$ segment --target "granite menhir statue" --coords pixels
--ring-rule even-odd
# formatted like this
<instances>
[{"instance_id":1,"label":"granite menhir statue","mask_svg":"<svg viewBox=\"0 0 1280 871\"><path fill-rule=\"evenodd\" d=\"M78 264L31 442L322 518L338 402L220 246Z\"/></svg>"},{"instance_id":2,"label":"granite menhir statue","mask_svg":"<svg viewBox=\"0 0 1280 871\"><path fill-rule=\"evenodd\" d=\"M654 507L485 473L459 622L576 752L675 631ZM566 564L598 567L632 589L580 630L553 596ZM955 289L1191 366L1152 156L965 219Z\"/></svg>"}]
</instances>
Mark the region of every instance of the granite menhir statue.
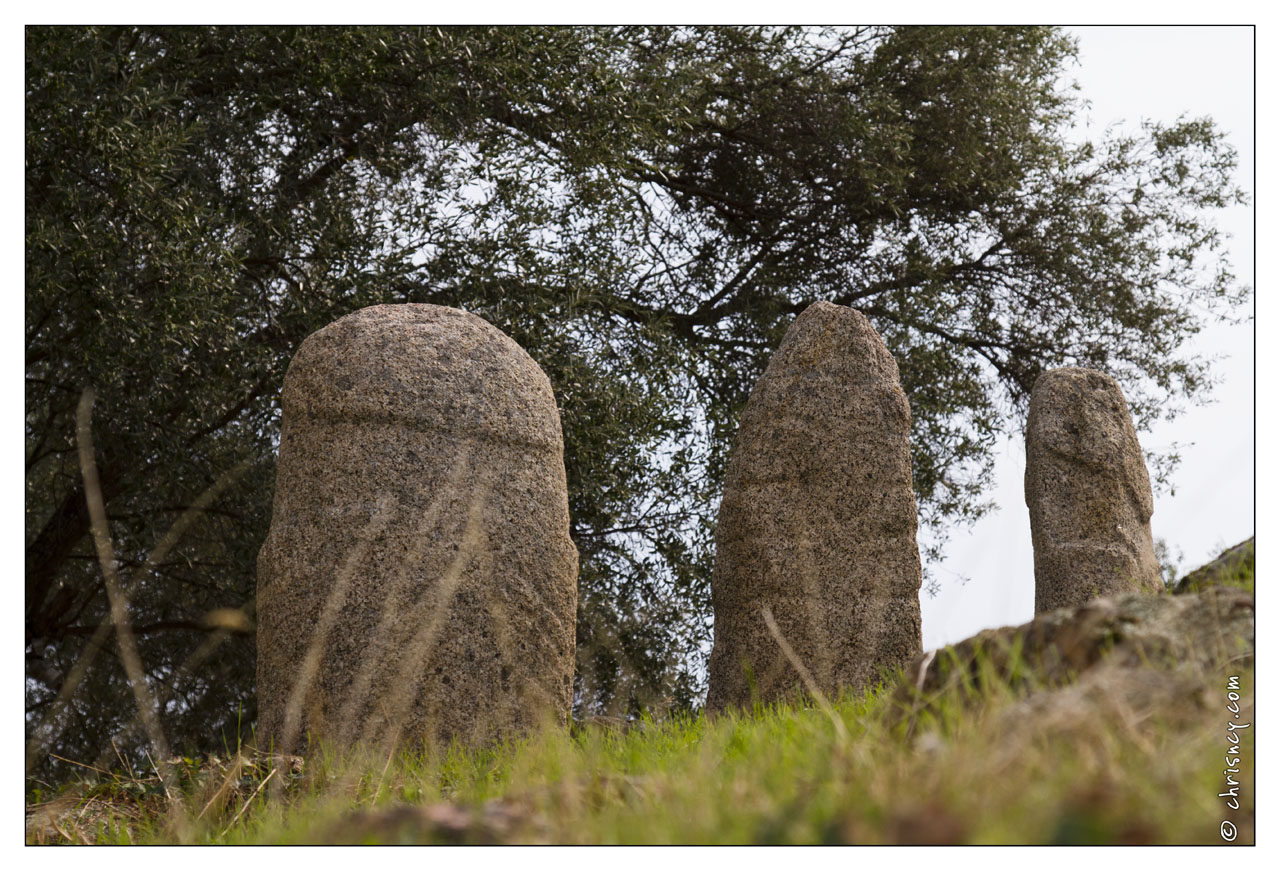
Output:
<instances>
[{"instance_id":1,"label":"granite menhir statue","mask_svg":"<svg viewBox=\"0 0 1280 871\"><path fill-rule=\"evenodd\" d=\"M921 620L918 598L921 576L909 443L910 415L895 361L864 315L853 309L820 301L810 306L794 321L749 398L731 456L716 532L717 554L712 583L715 628L709 675L708 711L774 701L803 686L794 657L824 695L865 688L880 679L881 670L907 666L921 651Z\"/></svg>"},{"instance_id":2,"label":"granite menhir statue","mask_svg":"<svg viewBox=\"0 0 1280 871\"><path fill-rule=\"evenodd\" d=\"M283 751L299 748L307 734L337 742L436 740L475 744L568 717L574 665L577 553L570 539L561 424L549 380L527 353L499 330L473 314L432 304L377 305L354 312L306 338L290 365L283 388L283 421L271 528L258 560L258 648L259 742Z\"/></svg>"}]
</instances>

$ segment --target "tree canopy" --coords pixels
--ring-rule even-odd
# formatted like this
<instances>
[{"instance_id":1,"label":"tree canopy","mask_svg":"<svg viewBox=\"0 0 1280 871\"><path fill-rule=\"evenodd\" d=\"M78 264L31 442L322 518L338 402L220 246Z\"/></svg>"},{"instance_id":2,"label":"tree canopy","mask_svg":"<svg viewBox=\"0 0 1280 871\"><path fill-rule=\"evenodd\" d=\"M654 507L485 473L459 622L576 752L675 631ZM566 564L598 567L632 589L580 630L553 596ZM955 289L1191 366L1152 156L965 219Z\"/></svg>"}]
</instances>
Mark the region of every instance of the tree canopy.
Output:
<instances>
[{"instance_id":1,"label":"tree canopy","mask_svg":"<svg viewBox=\"0 0 1280 871\"><path fill-rule=\"evenodd\" d=\"M304 336L359 306L426 301L474 311L519 341L550 376L563 417L573 536L582 557L575 708L580 714L696 707L710 636L709 574L719 489L739 410L793 316L820 298L861 309L894 352L911 406L914 480L923 523L938 531L981 515L992 444L1018 426L1037 373L1073 363L1106 370L1120 379L1141 426L1206 392L1209 369L1187 344L1208 318L1228 315L1248 294L1232 277L1210 211L1244 199L1231 180L1236 154L1209 119L1188 119L1084 143L1070 133L1082 105L1069 86L1073 40L1045 27L681 28L506 28L30 27L26 37L26 615L28 736L70 758L92 758L135 719L120 651L97 630L109 611L77 453L76 409L86 387L96 390L92 429L102 496L141 659L174 746L203 747L253 722L253 561L269 525L282 374ZM90 647L97 654L79 684L76 664Z\"/></svg>"}]
</instances>

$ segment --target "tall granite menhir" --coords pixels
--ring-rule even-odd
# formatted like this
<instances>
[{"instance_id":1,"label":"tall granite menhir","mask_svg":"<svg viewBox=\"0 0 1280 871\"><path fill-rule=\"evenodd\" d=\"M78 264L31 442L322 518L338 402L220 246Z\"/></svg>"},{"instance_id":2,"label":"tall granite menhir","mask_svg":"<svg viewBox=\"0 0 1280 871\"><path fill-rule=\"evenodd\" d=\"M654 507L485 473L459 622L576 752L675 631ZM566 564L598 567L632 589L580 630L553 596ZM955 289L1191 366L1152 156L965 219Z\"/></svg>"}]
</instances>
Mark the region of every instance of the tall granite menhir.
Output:
<instances>
[{"instance_id":1,"label":"tall granite menhir","mask_svg":"<svg viewBox=\"0 0 1280 871\"><path fill-rule=\"evenodd\" d=\"M577 553L570 539L562 434L555 400L546 375L514 341L480 318L452 308L415 304L374 306L349 314L304 340L285 376L280 451L271 528L258 560L258 649L259 741L283 751L301 746L307 734L340 742L458 739L469 744L530 729L549 717L565 721L570 706L574 658Z\"/></svg>"},{"instance_id":2,"label":"tall granite menhir","mask_svg":"<svg viewBox=\"0 0 1280 871\"><path fill-rule=\"evenodd\" d=\"M1149 477L1123 393L1113 378L1101 372L1080 368L1063 368L1043 373L1034 384L1027 423L1026 446L1025 498L1029 508L1035 561L1036 613L1080 605L1095 597L1143 589L1155 592L1163 589L1149 524L1154 507Z\"/></svg>"},{"instance_id":3,"label":"tall granite menhir","mask_svg":"<svg viewBox=\"0 0 1280 871\"><path fill-rule=\"evenodd\" d=\"M729 464L716 535L717 553L712 585L715 622L707 704L710 711L775 700L801 687L801 679L762 615L770 609L780 634L824 694L865 687L879 679L879 668L905 666L921 653L921 620L918 600L921 572L909 445L910 413L894 359L864 316L853 309L819 301L805 310L792 325L749 398Z\"/></svg>"}]
</instances>

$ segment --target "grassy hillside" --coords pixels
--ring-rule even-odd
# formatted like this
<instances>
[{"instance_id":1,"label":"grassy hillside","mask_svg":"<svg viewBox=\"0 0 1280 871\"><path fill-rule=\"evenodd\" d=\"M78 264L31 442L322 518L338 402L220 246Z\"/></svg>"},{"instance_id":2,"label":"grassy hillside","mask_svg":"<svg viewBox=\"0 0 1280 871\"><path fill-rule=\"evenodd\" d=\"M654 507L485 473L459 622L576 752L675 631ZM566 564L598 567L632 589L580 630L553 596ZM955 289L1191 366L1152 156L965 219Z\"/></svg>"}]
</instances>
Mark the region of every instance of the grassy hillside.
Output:
<instances>
[{"instance_id":1,"label":"grassy hillside","mask_svg":"<svg viewBox=\"0 0 1280 871\"><path fill-rule=\"evenodd\" d=\"M1227 819L1237 827L1236 844L1254 843L1254 728L1239 726L1239 809L1224 805L1228 722L1254 723L1252 548L1246 565L1233 562L1227 586L1182 596L1130 596L1047 614L1022 627L987 631L886 680L871 692L835 700L807 699L717 718L580 724L478 751L315 747L305 758L272 756L242 748L218 757L173 760L168 790L155 772L84 770L84 779L57 787L28 781L28 843L390 844L936 844L1223 843L1219 825ZM1235 679L1239 713L1229 712L1228 681Z\"/></svg>"},{"instance_id":2,"label":"grassy hillside","mask_svg":"<svg viewBox=\"0 0 1280 871\"><path fill-rule=\"evenodd\" d=\"M52 798L42 791L30 795L28 840L35 843L426 843L751 844L1106 843L1219 843L1226 692L1218 676L1181 670L1157 675L1185 704L1152 707L1121 683L1108 705L1079 704L1073 713L1036 702L1063 691L1023 682L1019 691L1009 690L1006 670L986 664L932 695L882 690L829 706L778 706L739 716L614 727L596 724L565 732L554 730L489 751L381 754L323 748L304 759L233 753L230 759L178 760L180 792L167 800L159 778L117 773L99 775ZM1240 828L1239 843L1252 843L1252 785L1247 779L1240 812L1230 816ZM1252 666L1238 671L1244 697L1252 700ZM1251 771L1253 736L1245 729L1241 753Z\"/></svg>"}]
</instances>

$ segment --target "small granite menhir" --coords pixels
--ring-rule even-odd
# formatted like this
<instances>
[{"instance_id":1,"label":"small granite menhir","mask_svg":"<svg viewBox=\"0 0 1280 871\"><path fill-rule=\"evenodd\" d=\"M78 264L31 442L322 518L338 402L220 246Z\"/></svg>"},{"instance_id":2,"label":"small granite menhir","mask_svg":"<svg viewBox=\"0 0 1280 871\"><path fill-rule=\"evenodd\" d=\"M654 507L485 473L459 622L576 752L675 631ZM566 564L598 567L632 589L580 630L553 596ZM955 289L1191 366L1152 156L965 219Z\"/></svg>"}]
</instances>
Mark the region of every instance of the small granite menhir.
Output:
<instances>
[{"instance_id":1,"label":"small granite menhir","mask_svg":"<svg viewBox=\"0 0 1280 871\"><path fill-rule=\"evenodd\" d=\"M778 700L800 688L799 675L762 615L768 607L781 634L822 692L833 697L843 688L861 689L876 682L882 668L906 667L921 651L920 562L909 443L910 415L895 361L864 315L853 309L821 301L808 307L791 326L747 402L729 464L716 534L716 560L712 582L715 635L709 670L708 711Z\"/></svg>"},{"instance_id":2,"label":"small granite menhir","mask_svg":"<svg viewBox=\"0 0 1280 871\"><path fill-rule=\"evenodd\" d=\"M1153 500L1148 473L1123 393L1113 378L1097 371L1080 368L1063 368L1044 372L1033 386L1026 435L1025 499L1029 509L1035 559L1036 613L1077 606L1099 596L1142 590L1160 592L1163 588L1150 528Z\"/></svg>"}]
</instances>

